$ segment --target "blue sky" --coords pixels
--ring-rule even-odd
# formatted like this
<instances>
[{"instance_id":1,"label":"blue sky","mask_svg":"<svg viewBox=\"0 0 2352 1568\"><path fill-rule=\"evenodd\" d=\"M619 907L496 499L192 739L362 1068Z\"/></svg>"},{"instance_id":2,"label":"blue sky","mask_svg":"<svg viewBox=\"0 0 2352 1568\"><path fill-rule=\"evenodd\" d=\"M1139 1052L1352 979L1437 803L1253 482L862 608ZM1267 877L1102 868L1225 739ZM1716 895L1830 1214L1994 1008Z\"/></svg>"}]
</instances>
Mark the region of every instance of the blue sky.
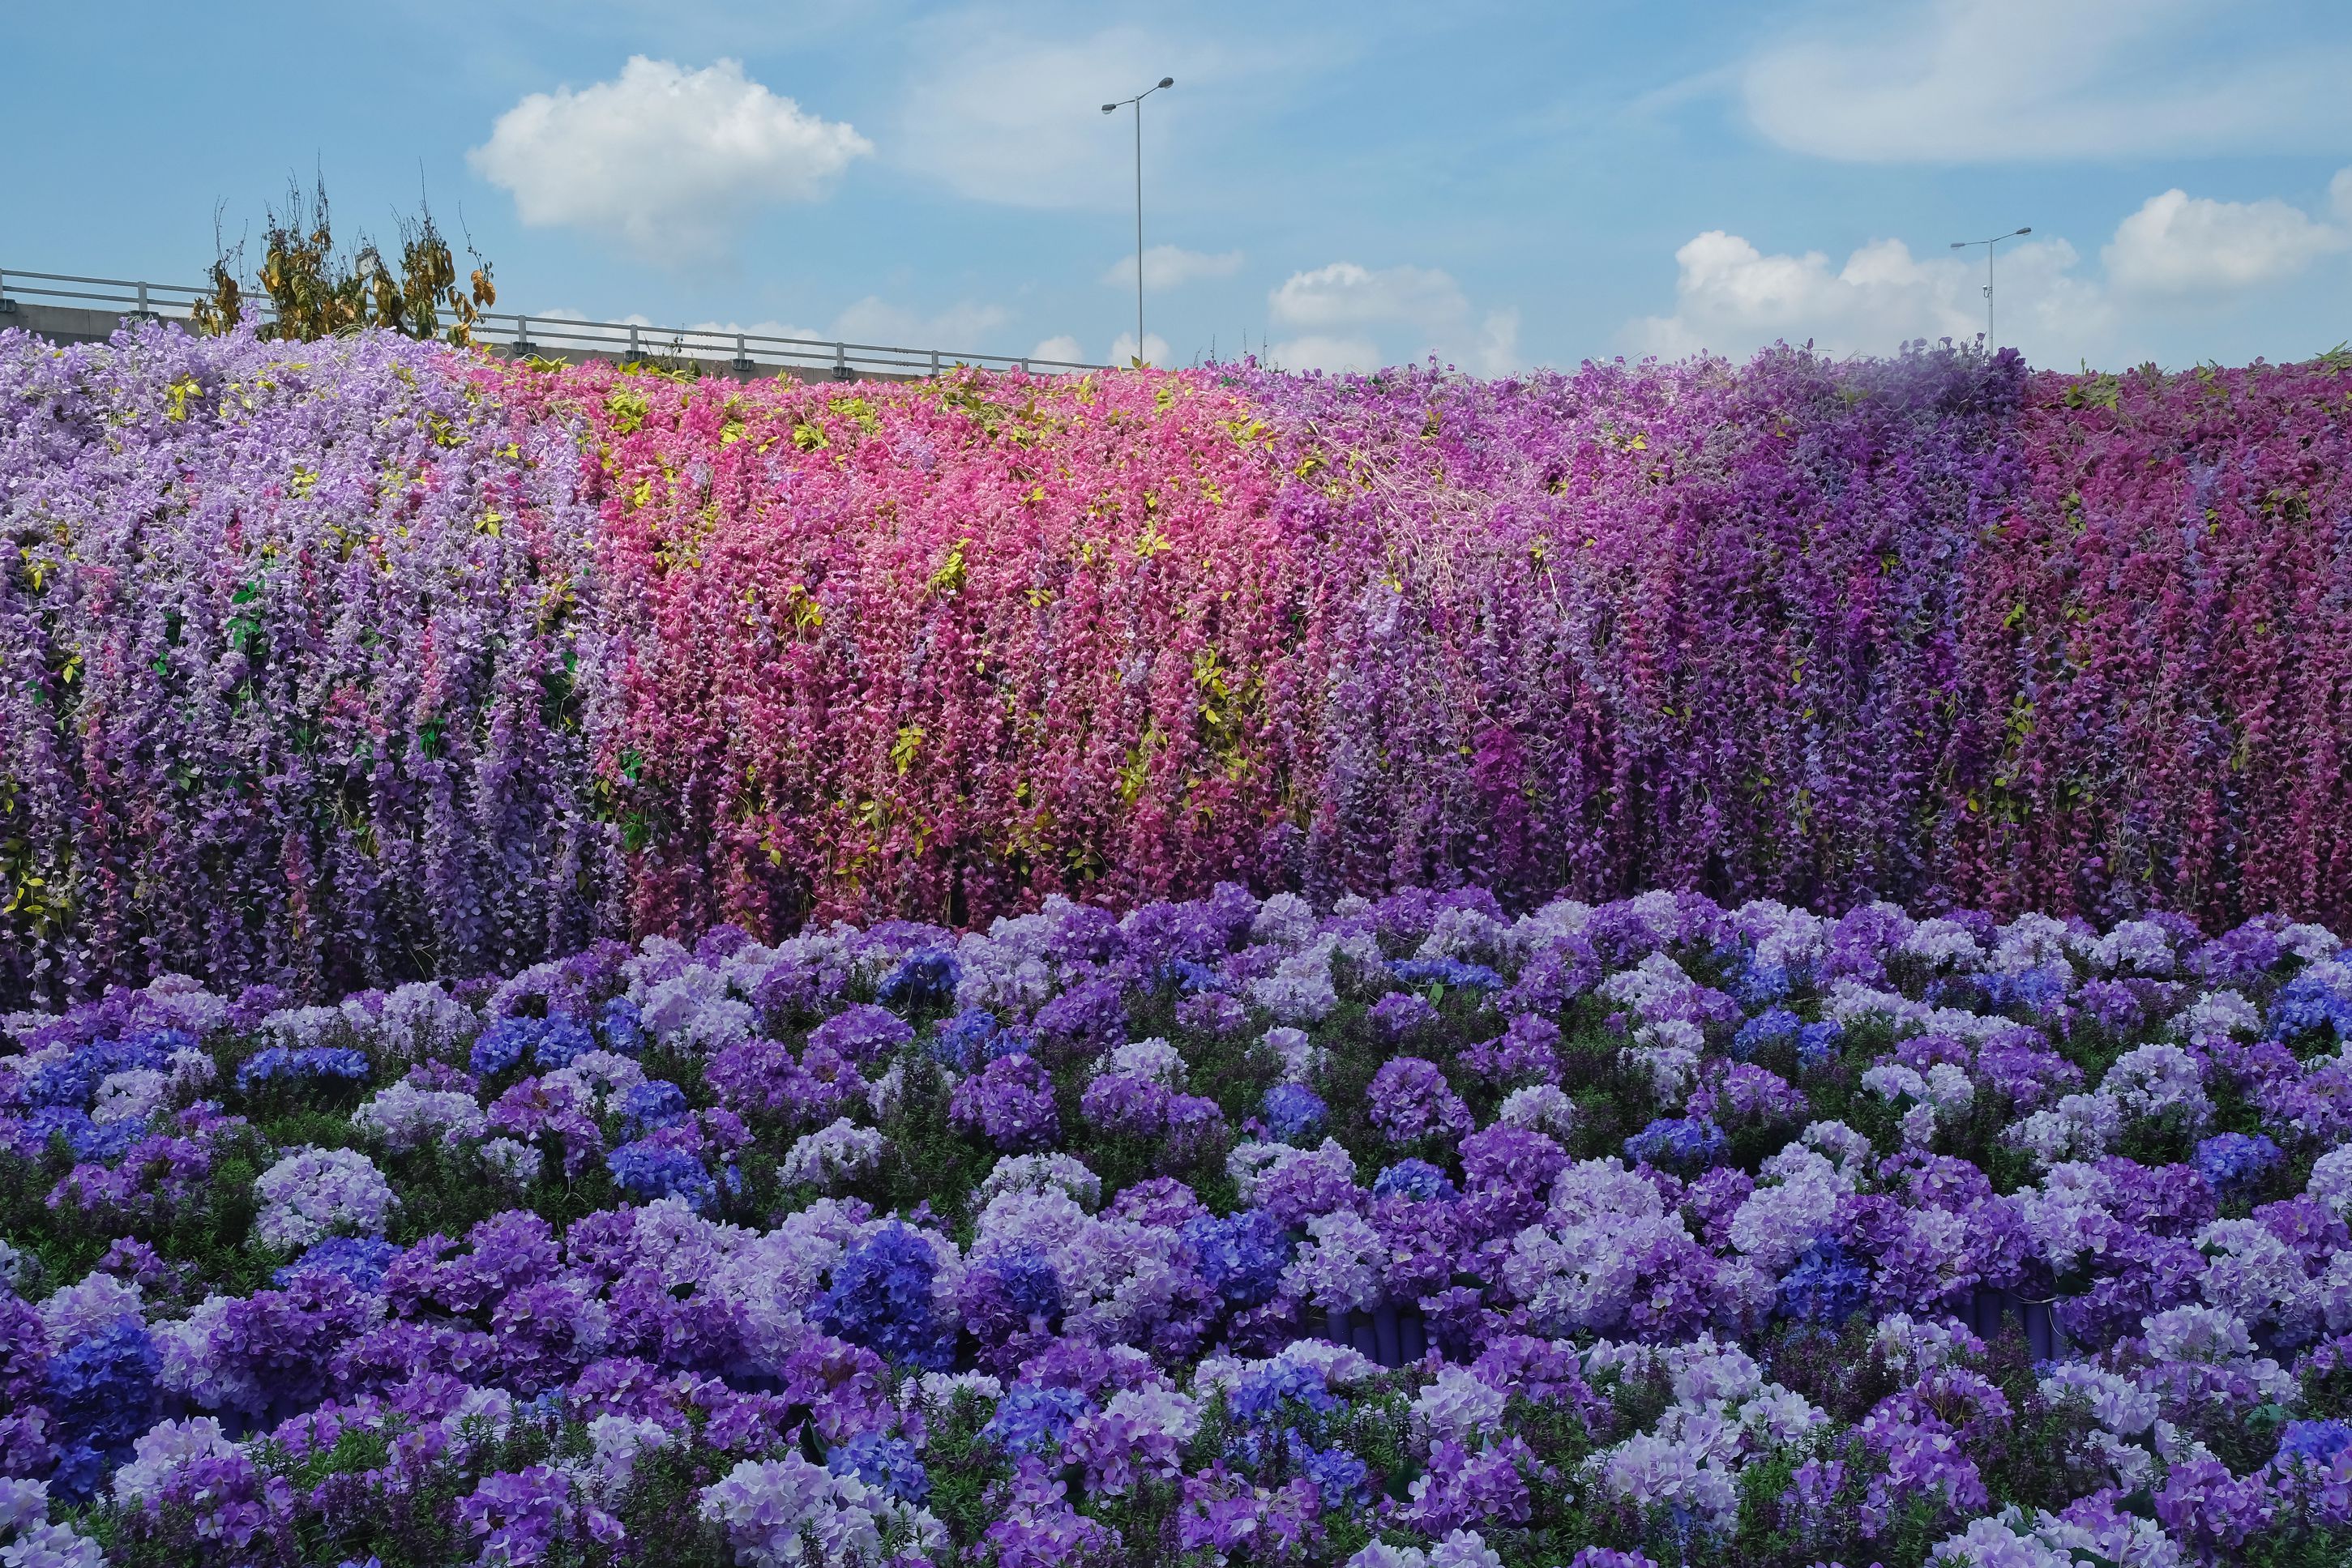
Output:
<instances>
[{"instance_id":1,"label":"blue sky","mask_svg":"<svg viewBox=\"0 0 2352 1568\"><path fill-rule=\"evenodd\" d=\"M197 281L209 259L216 204L233 239L297 175L324 172L341 225L385 232L423 187L446 228L462 224L497 265L502 308L1096 360L1133 351L1133 128L1097 107L1173 74L1144 112L1149 346L1172 361L1265 346L1285 365L1361 368L1430 354L1486 372L1622 354L1744 351L1778 338L1850 353L1981 329L1981 251L1958 261L1947 242L2032 225L2000 255L1999 337L2045 366L2304 357L2352 336L2352 6L2336 0L1894 0L1700 5L1619 1L961 5L405 0L400 6L117 5L100 26L70 6L14 8L0 142L13 150L0 215L0 267Z\"/></svg>"}]
</instances>

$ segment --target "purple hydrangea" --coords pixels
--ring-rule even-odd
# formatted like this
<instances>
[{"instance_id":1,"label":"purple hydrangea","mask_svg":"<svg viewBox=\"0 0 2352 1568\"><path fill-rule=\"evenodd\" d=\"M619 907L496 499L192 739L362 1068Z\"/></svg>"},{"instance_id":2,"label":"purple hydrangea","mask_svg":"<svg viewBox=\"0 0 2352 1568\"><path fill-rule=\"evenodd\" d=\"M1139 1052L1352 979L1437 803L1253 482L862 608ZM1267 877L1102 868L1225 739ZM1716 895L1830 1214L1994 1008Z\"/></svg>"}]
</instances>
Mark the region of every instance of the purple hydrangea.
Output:
<instances>
[{"instance_id":1,"label":"purple hydrangea","mask_svg":"<svg viewBox=\"0 0 2352 1568\"><path fill-rule=\"evenodd\" d=\"M887 1009L868 1004L853 1004L821 1023L808 1037L808 1049L833 1051L845 1061L862 1067L877 1061L915 1039L912 1029Z\"/></svg>"},{"instance_id":2,"label":"purple hydrangea","mask_svg":"<svg viewBox=\"0 0 2352 1568\"><path fill-rule=\"evenodd\" d=\"M1003 1153L1018 1153L1051 1148L1060 1140L1060 1125L1051 1081L1042 1066L1028 1054L1018 1054L992 1059L982 1070L961 1080L950 1099L950 1115L957 1124L982 1134Z\"/></svg>"},{"instance_id":3,"label":"purple hydrangea","mask_svg":"<svg viewBox=\"0 0 2352 1568\"><path fill-rule=\"evenodd\" d=\"M1371 1122L1394 1143L1409 1145L1424 1140L1452 1140L1470 1131L1475 1124L1467 1106L1452 1090L1437 1064L1421 1058L1406 1056L1390 1059L1376 1072L1368 1090Z\"/></svg>"}]
</instances>

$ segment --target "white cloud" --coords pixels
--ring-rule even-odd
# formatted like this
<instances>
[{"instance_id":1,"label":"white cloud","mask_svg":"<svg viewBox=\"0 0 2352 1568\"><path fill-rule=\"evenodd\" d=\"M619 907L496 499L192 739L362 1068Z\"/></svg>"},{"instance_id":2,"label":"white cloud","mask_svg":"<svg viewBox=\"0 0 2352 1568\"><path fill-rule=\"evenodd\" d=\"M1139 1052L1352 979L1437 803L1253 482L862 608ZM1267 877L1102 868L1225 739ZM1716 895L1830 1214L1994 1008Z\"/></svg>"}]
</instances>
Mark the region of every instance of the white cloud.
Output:
<instances>
[{"instance_id":1,"label":"white cloud","mask_svg":"<svg viewBox=\"0 0 2352 1568\"><path fill-rule=\"evenodd\" d=\"M1368 329L1400 328L1412 337L1413 358L1431 353L1481 374L1503 374L1517 367L1517 312L1511 309L1494 310L1476 319L1464 291L1445 271L1405 266L1376 270L1344 261L1295 274L1269 293L1269 308L1276 324L1300 329L1298 334L1275 345L1269 352L1282 364L1329 370L1370 370L1395 361L1381 357L1381 340Z\"/></svg>"},{"instance_id":2,"label":"white cloud","mask_svg":"<svg viewBox=\"0 0 2352 1568\"><path fill-rule=\"evenodd\" d=\"M616 238L648 258L682 262L724 252L751 208L767 204L812 200L823 194L852 161L873 152L872 144L848 124L824 120L748 78L738 62L727 59L691 72L670 61L632 56L614 80L527 96L498 119L486 143L468 152L468 162L486 180L511 193L526 225L571 226Z\"/></svg>"},{"instance_id":3,"label":"white cloud","mask_svg":"<svg viewBox=\"0 0 2352 1568\"><path fill-rule=\"evenodd\" d=\"M2121 289L2152 295L2241 290L2299 274L2321 256L2346 248L2352 236L2276 198L2237 204L2191 196L2176 187L2153 197L2121 223L2102 255L2111 284ZM2340 206L2352 169L2338 173L2336 196Z\"/></svg>"},{"instance_id":4,"label":"white cloud","mask_svg":"<svg viewBox=\"0 0 2352 1568\"><path fill-rule=\"evenodd\" d=\"M1010 319L1006 310L997 305L963 302L929 316L869 296L848 306L834 319L833 333L836 338L867 344L978 351L985 346L985 340Z\"/></svg>"},{"instance_id":5,"label":"white cloud","mask_svg":"<svg viewBox=\"0 0 2352 1568\"><path fill-rule=\"evenodd\" d=\"M1172 363L1169 343L1157 333L1147 332L1143 340L1144 347L1143 358L1148 365L1165 368ZM1136 338L1132 332L1122 332L1113 340L1108 361L1112 366L1122 367L1129 365L1136 354Z\"/></svg>"},{"instance_id":6,"label":"white cloud","mask_svg":"<svg viewBox=\"0 0 2352 1568\"><path fill-rule=\"evenodd\" d=\"M2324 256L2352 248L2352 169L2347 169L2328 187L2336 222L2275 197L2238 204L2192 196L2176 188L2150 198L2121 221L2102 251L2103 273L2095 278L2076 276L2077 253L2064 239L2041 237L2000 246L1997 261L1998 340L2042 363L2139 359L2167 323L2305 272ZM1741 235L1711 229L1678 249L1675 311L1633 321L1624 336L1635 350L1671 357L1706 350L1735 356L1773 341L1811 342L1829 354L1886 353L1913 338L1973 340L1984 329L1984 252L1916 257L1901 239L1873 239L1835 267L1823 253L1767 254Z\"/></svg>"},{"instance_id":7,"label":"white cloud","mask_svg":"<svg viewBox=\"0 0 2352 1568\"><path fill-rule=\"evenodd\" d=\"M1872 240L1834 268L1822 252L1767 255L1742 236L1714 229L1695 237L1675 253L1678 267L1675 312L1636 321L1627 333L1636 350L1670 357L1705 350L1737 356L1773 341L1811 342L1830 354L1887 353L1914 338L1970 340L1984 330L1983 269L1979 261L1915 257L1901 239ZM2070 276L2077 255L2064 240L2036 241L2003 247L1997 262L1999 334L2003 344L2046 344L2060 328L2079 334L2100 326L2107 310L2096 289Z\"/></svg>"},{"instance_id":8,"label":"white cloud","mask_svg":"<svg viewBox=\"0 0 2352 1568\"><path fill-rule=\"evenodd\" d=\"M1443 271L1403 266L1375 271L1351 262L1341 262L1295 274L1269 294L1274 319L1286 325L1312 328L1378 322L1449 323L1467 315L1468 304L1455 282Z\"/></svg>"},{"instance_id":9,"label":"white cloud","mask_svg":"<svg viewBox=\"0 0 2352 1568\"><path fill-rule=\"evenodd\" d=\"M1083 363L1087 362L1081 344L1076 337L1066 334L1042 340L1031 350L1032 359Z\"/></svg>"},{"instance_id":10,"label":"white cloud","mask_svg":"<svg viewBox=\"0 0 2352 1568\"><path fill-rule=\"evenodd\" d=\"M1198 280L1231 277L1239 271L1244 258L1241 251L1211 254L1186 250L1175 246L1147 246L1143 254L1144 286L1150 290L1171 288ZM1107 269L1100 279L1105 285L1132 288L1136 276L1136 256L1131 252Z\"/></svg>"},{"instance_id":11,"label":"white cloud","mask_svg":"<svg viewBox=\"0 0 2352 1568\"><path fill-rule=\"evenodd\" d=\"M2352 55L2341 45L2316 42L2291 14L2265 18L2250 0L1920 0L1862 15L1892 19L1857 31L1853 11L1840 15L1838 34L1795 37L1767 47L1728 73L1749 120L1769 139L1800 152L1863 162L2065 160L2259 150L2315 151L2352 146L2352 96L2341 89Z\"/></svg>"}]
</instances>

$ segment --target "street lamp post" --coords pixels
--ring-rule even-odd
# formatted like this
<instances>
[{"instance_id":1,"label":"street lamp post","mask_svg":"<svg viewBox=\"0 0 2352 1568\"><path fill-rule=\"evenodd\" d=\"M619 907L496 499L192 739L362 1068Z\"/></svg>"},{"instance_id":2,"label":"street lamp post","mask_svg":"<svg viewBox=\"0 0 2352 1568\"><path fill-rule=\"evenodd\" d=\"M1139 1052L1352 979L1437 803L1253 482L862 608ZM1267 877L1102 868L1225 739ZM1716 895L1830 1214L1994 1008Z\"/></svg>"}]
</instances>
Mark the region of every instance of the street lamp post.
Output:
<instances>
[{"instance_id":1,"label":"street lamp post","mask_svg":"<svg viewBox=\"0 0 2352 1568\"><path fill-rule=\"evenodd\" d=\"M1951 243L1951 249L1962 249L1979 245L1986 246L1988 262L1988 280L1983 289L1987 304L1988 322L1986 337L1987 353L1995 350L1993 265L1995 249L2000 241L2031 234L2031 226L2022 226L2015 231L1984 239Z\"/></svg>"},{"instance_id":2,"label":"street lamp post","mask_svg":"<svg viewBox=\"0 0 2352 1568\"><path fill-rule=\"evenodd\" d=\"M1107 115L1114 113L1118 108L1131 105L1135 108L1135 132L1137 281L1137 324L1135 357L1139 364L1144 357L1144 273L1141 146L1140 138L1140 102L1151 93L1173 87L1173 77L1164 77L1157 84L1130 99L1102 104L1102 111Z\"/></svg>"}]
</instances>

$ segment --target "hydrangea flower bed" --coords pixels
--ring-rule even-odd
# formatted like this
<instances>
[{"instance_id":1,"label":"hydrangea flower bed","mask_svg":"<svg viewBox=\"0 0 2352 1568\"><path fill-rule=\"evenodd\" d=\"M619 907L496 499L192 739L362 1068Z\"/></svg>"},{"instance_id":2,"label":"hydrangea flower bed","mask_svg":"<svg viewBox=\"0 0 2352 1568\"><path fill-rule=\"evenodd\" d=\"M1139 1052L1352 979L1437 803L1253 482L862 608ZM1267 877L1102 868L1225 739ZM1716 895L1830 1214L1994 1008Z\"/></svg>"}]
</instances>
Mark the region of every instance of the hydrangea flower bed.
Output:
<instances>
[{"instance_id":1,"label":"hydrangea flower bed","mask_svg":"<svg viewBox=\"0 0 2352 1568\"><path fill-rule=\"evenodd\" d=\"M1062 901L976 934L911 923L602 945L496 979L415 983L307 1006L265 985L224 997L179 977L7 1023L0 1099L0 1552L11 1568L72 1563L1350 1564L1354 1568L2335 1565L2352 1541L2352 955L2324 927L2268 917L2209 939L2177 916L2115 924L1859 907L1837 918L1662 892L1596 907L1559 900L1514 919L1483 890L1307 903L1228 887L1117 916Z\"/></svg>"},{"instance_id":2,"label":"hydrangea flower bed","mask_svg":"<svg viewBox=\"0 0 2352 1568\"><path fill-rule=\"evenodd\" d=\"M71 350L0 332L0 1008L63 1004L174 971L223 988L270 982L311 999L431 977L508 972L596 941L736 924L772 941L814 917L982 925L1060 894L1127 907L1233 882L1329 901L1410 885L1483 885L1513 909L1675 886L1840 910L1874 898L2116 920L2167 906L2217 930L2265 912L2352 925L2352 356L2168 375L2056 375L1950 349L1843 363L1781 350L1745 363L1604 364L1488 383L1429 368L1328 380L1233 366L1053 380L962 374L903 386L688 383L601 367L541 371L379 336L283 346L152 327Z\"/></svg>"}]
</instances>

